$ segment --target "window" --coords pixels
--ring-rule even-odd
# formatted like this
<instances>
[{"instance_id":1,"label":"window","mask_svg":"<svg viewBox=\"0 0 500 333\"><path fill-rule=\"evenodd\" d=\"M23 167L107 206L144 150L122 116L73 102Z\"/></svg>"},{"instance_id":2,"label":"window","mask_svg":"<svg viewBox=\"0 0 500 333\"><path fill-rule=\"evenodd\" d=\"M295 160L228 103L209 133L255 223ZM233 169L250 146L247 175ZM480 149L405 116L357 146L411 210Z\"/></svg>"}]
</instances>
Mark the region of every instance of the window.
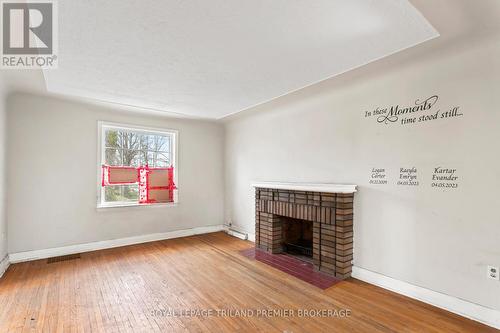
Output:
<instances>
[{"instance_id":1,"label":"window","mask_svg":"<svg viewBox=\"0 0 500 333\"><path fill-rule=\"evenodd\" d=\"M123 125L100 123L100 159L99 182L99 206L120 206L176 202L175 186L176 181L175 174L176 131L150 129Z\"/></svg>"}]
</instances>

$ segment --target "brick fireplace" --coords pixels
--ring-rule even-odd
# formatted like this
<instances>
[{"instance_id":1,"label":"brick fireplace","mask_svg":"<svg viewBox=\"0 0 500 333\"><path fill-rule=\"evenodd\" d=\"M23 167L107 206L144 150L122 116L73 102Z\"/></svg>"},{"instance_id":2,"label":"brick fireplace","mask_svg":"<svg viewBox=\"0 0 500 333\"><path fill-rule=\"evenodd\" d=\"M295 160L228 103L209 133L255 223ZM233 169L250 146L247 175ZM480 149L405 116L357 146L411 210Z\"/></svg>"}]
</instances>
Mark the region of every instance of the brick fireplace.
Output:
<instances>
[{"instance_id":1,"label":"brick fireplace","mask_svg":"<svg viewBox=\"0 0 500 333\"><path fill-rule=\"evenodd\" d=\"M256 248L275 254L285 252L292 253L305 259L309 256L316 269L342 279L349 277L352 269L353 249L353 202L356 185L328 185L315 186L292 184L288 185L284 184L261 183L253 185L256 189L255 196L256 203L255 232Z\"/></svg>"}]
</instances>

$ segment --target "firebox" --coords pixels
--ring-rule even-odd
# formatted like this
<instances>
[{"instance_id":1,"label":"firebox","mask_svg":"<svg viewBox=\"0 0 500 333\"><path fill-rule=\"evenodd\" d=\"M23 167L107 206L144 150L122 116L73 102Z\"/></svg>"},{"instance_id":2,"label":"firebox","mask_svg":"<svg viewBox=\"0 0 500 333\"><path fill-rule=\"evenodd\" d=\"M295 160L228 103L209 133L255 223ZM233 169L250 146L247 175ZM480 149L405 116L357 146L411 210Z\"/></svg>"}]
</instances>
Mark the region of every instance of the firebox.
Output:
<instances>
[{"instance_id":1,"label":"firebox","mask_svg":"<svg viewBox=\"0 0 500 333\"><path fill-rule=\"evenodd\" d=\"M313 231L312 222L306 220L287 217L281 217L283 225L282 227L283 251L303 259L309 258L312 262L313 250Z\"/></svg>"}]
</instances>

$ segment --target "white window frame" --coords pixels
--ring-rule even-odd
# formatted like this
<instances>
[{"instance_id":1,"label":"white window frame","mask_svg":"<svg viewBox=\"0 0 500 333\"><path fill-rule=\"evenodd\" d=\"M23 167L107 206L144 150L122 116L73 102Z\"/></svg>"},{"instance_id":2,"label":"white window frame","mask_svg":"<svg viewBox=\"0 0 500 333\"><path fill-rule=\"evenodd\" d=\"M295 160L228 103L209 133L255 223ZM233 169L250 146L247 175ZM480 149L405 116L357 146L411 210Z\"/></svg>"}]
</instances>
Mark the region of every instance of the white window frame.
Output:
<instances>
[{"instance_id":1,"label":"white window frame","mask_svg":"<svg viewBox=\"0 0 500 333\"><path fill-rule=\"evenodd\" d=\"M135 125L102 121L98 121L97 150L97 208L128 207L136 207L171 206L178 204L178 190L174 190L174 201L171 203L163 203L141 204L138 202L104 202L104 188L102 185L102 165L105 161L105 135L104 133L106 129L114 128L124 130L144 132L154 134L170 135L173 139L171 146L172 151L171 156L174 169L174 182L178 188L179 187L178 180L178 148L179 132L176 130L150 127Z\"/></svg>"}]
</instances>

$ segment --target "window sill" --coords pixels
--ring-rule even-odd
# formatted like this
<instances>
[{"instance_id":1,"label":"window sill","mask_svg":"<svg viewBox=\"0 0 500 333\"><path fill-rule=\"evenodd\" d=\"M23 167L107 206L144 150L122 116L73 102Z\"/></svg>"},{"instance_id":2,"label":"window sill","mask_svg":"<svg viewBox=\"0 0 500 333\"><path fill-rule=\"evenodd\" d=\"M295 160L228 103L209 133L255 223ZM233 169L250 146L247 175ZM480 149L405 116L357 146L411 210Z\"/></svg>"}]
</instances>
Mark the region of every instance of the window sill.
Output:
<instances>
[{"instance_id":1,"label":"window sill","mask_svg":"<svg viewBox=\"0 0 500 333\"><path fill-rule=\"evenodd\" d=\"M147 204L131 203L109 204L98 204L97 206L97 210L104 210L116 208L137 208L144 207L142 208L151 207L174 207L178 205L178 202L173 202L171 203L161 203Z\"/></svg>"}]
</instances>

